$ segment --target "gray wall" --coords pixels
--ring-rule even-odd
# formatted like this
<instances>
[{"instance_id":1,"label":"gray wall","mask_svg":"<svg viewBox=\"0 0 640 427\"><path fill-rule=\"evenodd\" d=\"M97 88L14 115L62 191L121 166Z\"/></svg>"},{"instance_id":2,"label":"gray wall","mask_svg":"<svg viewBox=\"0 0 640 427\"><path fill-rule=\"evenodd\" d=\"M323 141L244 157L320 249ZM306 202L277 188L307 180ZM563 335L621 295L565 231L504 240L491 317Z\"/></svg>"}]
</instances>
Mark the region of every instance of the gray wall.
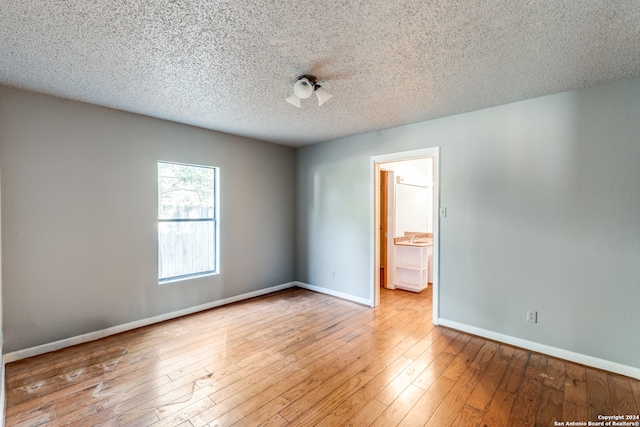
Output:
<instances>
[{"instance_id":1,"label":"gray wall","mask_svg":"<svg viewBox=\"0 0 640 427\"><path fill-rule=\"evenodd\" d=\"M298 150L297 250L297 278L303 282L369 299L371 282L370 259L371 204L370 156L436 146L441 146L441 206L448 208L448 216L441 221L440 296L440 315L443 319L623 364L640 368L640 311L638 305L640 298L640 79L636 78L383 131L309 146ZM525 323L526 308L538 310L538 324ZM336 270L335 280L328 272Z\"/></svg>"},{"instance_id":2,"label":"gray wall","mask_svg":"<svg viewBox=\"0 0 640 427\"><path fill-rule=\"evenodd\" d=\"M0 156L1 160L3 279L5 351L11 352L289 282L294 280L295 186L295 149L256 141L93 106L10 89L0 89ZM157 160L219 166L221 182L221 274L163 285L157 285Z\"/></svg>"},{"instance_id":3,"label":"gray wall","mask_svg":"<svg viewBox=\"0 0 640 427\"><path fill-rule=\"evenodd\" d=\"M2 231L0 226L0 356L4 354L3 347L4 349L3 326L3 313L2 306L3 308L2 293L2 247L1 243ZM5 397L4 396L5 391L4 380L4 363L0 360L0 420L4 420ZM1 183L2 179L1 166L1 160L0 162L0 224L2 215L1 204ZM4 421L0 422L0 426L4 426Z\"/></svg>"}]
</instances>

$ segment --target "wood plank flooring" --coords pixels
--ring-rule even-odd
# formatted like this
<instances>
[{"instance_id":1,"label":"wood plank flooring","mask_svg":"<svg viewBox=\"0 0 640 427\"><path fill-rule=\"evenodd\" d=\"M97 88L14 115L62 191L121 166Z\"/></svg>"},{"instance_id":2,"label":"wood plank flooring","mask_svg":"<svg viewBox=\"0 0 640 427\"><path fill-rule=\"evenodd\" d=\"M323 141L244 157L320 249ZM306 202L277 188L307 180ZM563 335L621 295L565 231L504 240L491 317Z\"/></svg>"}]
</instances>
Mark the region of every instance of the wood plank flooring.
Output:
<instances>
[{"instance_id":1,"label":"wood plank flooring","mask_svg":"<svg viewBox=\"0 0 640 427\"><path fill-rule=\"evenodd\" d=\"M310 291L295 288L139 329L10 364L6 368L6 426L179 426L183 427L246 426L490 426L553 426L556 421L597 421L598 415L636 415L640 413L640 381L560 360L441 327L434 327L431 322L431 288L419 294L382 290L380 307L373 309Z\"/></svg>"}]
</instances>

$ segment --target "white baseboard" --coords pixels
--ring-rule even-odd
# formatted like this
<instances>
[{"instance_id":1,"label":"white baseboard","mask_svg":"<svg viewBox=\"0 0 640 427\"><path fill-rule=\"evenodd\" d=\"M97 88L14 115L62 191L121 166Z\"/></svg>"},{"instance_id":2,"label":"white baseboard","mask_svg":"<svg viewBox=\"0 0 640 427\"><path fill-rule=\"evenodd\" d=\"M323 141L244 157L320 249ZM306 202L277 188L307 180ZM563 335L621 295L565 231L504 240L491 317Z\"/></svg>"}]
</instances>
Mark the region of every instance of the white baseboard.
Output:
<instances>
[{"instance_id":1,"label":"white baseboard","mask_svg":"<svg viewBox=\"0 0 640 427\"><path fill-rule=\"evenodd\" d=\"M508 344L580 364L612 372L634 378L640 379L640 368L630 366L578 353L510 336L445 319L439 318L438 324L446 327L486 338L492 340Z\"/></svg>"},{"instance_id":2,"label":"white baseboard","mask_svg":"<svg viewBox=\"0 0 640 427\"><path fill-rule=\"evenodd\" d=\"M79 344L84 343L141 327L187 315L228 304L255 297L297 286L297 282L291 282L274 286L208 303L144 319L77 336L38 346L4 354L3 359L4 364L68 347Z\"/></svg>"},{"instance_id":3,"label":"white baseboard","mask_svg":"<svg viewBox=\"0 0 640 427\"><path fill-rule=\"evenodd\" d=\"M371 302L369 299L358 297L348 294L322 287L312 285L302 282L294 282L295 286L320 293L326 294L360 304L368 306L371 306Z\"/></svg>"}]
</instances>

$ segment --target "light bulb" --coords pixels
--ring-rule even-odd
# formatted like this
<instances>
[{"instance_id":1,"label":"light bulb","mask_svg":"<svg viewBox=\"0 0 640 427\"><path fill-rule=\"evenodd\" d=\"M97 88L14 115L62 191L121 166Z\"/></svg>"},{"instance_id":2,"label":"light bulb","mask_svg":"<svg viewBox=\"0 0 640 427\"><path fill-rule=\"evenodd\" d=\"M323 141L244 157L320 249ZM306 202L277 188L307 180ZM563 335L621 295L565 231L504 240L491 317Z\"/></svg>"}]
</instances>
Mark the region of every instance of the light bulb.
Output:
<instances>
[{"instance_id":1,"label":"light bulb","mask_svg":"<svg viewBox=\"0 0 640 427\"><path fill-rule=\"evenodd\" d=\"M297 95L293 94L288 97L285 100L291 104L299 108L301 108L300 99Z\"/></svg>"},{"instance_id":2,"label":"light bulb","mask_svg":"<svg viewBox=\"0 0 640 427\"><path fill-rule=\"evenodd\" d=\"M318 105L320 106L330 99L333 95L321 87L317 85L315 92L317 96L318 100Z\"/></svg>"},{"instance_id":3,"label":"light bulb","mask_svg":"<svg viewBox=\"0 0 640 427\"><path fill-rule=\"evenodd\" d=\"M308 98L312 95L314 91L313 87L307 78L300 78L294 85L294 92L299 98L304 99Z\"/></svg>"}]
</instances>

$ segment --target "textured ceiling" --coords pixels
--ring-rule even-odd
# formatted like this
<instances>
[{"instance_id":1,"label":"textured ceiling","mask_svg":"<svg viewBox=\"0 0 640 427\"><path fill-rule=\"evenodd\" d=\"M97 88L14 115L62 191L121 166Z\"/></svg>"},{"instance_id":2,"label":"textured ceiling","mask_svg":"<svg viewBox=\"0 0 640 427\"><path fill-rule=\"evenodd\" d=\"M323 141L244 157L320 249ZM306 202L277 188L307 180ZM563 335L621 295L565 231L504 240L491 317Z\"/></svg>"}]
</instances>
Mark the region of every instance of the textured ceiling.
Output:
<instances>
[{"instance_id":1,"label":"textured ceiling","mask_svg":"<svg viewBox=\"0 0 640 427\"><path fill-rule=\"evenodd\" d=\"M0 0L0 85L16 87L259 139L296 146L392 127L624 78L640 75L640 0L551 0L547 2L515 0L444 0L420 1L288 0ZM304 100L301 110L285 102L297 75L313 73L334 97L319 108L314 99Z\"/></svg>"}]
</instances>

